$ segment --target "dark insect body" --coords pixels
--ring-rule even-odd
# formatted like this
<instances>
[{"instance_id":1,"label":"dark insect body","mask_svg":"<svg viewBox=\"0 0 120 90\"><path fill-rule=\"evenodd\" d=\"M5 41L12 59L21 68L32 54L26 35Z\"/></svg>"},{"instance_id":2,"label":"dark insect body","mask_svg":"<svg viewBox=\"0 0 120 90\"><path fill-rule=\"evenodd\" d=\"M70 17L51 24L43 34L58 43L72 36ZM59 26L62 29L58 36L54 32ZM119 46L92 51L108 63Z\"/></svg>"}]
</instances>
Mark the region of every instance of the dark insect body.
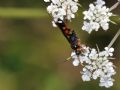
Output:
<instances>
[{"instance_id":1,"label":"dark insect body","mask_svg":"<svg viewBox=\"0 0 120 90\"><path fill-rule=\"evenodd\" d=\"M58 27L59 27L63 34L66 38L70 44L72 49L76 52L77 56L78 55L80 54L82 49L80 41L80 39L79 39L74 31L74 30L69 29L66 24L62 21L62 23L56 23Z\"/></svg>"}]
</instances>

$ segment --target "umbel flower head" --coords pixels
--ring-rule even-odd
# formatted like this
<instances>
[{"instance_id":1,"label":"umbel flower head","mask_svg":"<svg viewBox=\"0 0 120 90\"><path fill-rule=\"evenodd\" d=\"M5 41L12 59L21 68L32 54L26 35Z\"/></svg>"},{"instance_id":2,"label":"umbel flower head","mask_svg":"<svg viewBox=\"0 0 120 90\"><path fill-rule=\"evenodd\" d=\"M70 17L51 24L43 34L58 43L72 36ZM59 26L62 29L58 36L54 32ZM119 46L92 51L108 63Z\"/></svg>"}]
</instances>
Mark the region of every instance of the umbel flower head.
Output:
<instances>
[{"instance_id":1,"label":"umbel flower head","mask_svg":"<svg viewBox=\"0 0 120 90\"><path fill-rule=\"evenodd\" d=\"M105 87L108 88L112 86L113 86L113 81L115 80L111 77L117 73L115 72L113 63L109 60L112 59L113 54L114 50L115 49L111 48L105 47L105 50L101 51L102 52L95 50L97 49L92 48L92 49L88 47L84 46L83 45L84 52L79 55L80 56L76 55L75 51L74 53L73 51L71 55L73 59L73 65L76 66L80 65L81 63L83 66L83 70L81 72L82 76L82 80L85 81L95 80L99 78L100 80L99 86Z\"/></svg>"},{"instance_id":2,"label":"umbel flower head","mask_svg":"<svg viewBox=\"0 0 120 90\"><path fill-rule=\"evenodd\" d=\"M52 22L54 27L56 27L55 22L60 23L62 22L60 21L59 20L59 19L63 21L66 20L70 20L70 22L72 18L75 18L75 14L78 10L78 5L79 7L78 0L43 0L46 2L51 2L51 3L47 8L48 13L52 15L53 19L53 21Z\"/></svg>"},{"instance_id":3,"label":"umbel flower head","mask_svg":"<svg viewBox=\"0 0 120 90\"><path fill-rule=\"evenodd\" d=\"M87 31L89 33L91 33L93 30L98 31L100 27L104 30L105 30L105 31L109 29L109 22L112 21L108 18L111 17L113 15L110 11L110 9L105 6L105 2L102 0L97 0L97 1L89 5L89 9L90 10L86 11L83 12L84 16L84 21L83 25L82 30Z\"/></svg>"}]
</instances>

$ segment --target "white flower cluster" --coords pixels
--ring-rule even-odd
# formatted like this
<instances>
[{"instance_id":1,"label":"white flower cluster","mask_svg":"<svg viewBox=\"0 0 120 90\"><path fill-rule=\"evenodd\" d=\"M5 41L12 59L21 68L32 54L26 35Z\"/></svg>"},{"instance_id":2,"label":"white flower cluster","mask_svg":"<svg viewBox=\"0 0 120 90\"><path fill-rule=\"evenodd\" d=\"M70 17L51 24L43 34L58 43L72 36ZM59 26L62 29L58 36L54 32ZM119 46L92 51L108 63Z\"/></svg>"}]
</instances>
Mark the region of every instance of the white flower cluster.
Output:
<instances>
[{"instance_id":1,"label":"white flower cluster","mask_svg":"<svg viewBox=\"0 0 120 90\"><path fill-rule=\"evenodd\" d=\"M105 6L105 2L102 0L97 0L97 1L89 5L89 9L90 10L86 11L83 12L84 16L84 24L82 28L82 30L84 30L88 32L89 33L91 33L93 30L98 31L99 28L102 27L102 29L106 31L107 30L109 29L109 23L110 21L109 16L110 18L113 14L109 11L111 10Z\"/></svg>"},{"instance_id":2,"label":"white flower cluster","mask_svg":"<svg viewBox=\"0 0 120 90\"><path fill-rule=\"evenodd\" d=\"M61 23L62 22L58 20L60 19L61 20L66 20L64 19L71 20L73 18L75 18L75 14L78 10L78 5L79 7L78 0L43 0L46 2L51 2L51 3L47 8L48 13L52 15L53 19L53 21L52 22L54 27L56 27L55 22Z\"/></svg>"},{"instance_id":3,"label":"white flower cluster","mask_svg":"<svg viewBox=\"0 0 120 90\"><path fill-rule=\"evenodd\" d=\"M82 76L82 80L85 81L90 81L92 79L96 80L96 79L100 78L100 81L99 86L103 86L107 88L111 87L112 85L113 87L113 83L114 79L112 78L113 74L114 76L116 72L115 72L113 63L108 60L112 59L113 54L114 50L115 49L111 48L105 47L105 50L100 52L93 48L93 49L84 46L83 49L86 51L82 53L78 56L77 56L75 52L72 52L71 56L73 59L73 64L74 66L78 66L80 64L84 66L83 69L82 73L81 71Z\"/></svg>"}]
</instances>

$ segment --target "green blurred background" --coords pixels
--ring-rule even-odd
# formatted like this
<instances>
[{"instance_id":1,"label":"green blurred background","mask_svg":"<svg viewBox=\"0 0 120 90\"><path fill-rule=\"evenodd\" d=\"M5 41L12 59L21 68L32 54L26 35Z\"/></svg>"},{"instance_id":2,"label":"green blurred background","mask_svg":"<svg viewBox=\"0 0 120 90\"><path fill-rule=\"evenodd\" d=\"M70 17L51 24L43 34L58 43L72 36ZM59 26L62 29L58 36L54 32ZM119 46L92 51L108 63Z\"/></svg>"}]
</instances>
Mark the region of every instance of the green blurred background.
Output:
<instances>
[{"instance_id":1,"label":"green blurred background","mask_svg":"<svg viewBox=\"0 0 120 90\"><path fill-rule=\"evenodd\" d=\"M63 62L67 58L70 56L71 50L70 46L66 40L63 36L58 28L53 28L51 22L52 19L49 16L46 11L46 6L49 4L44 3L43 0L0 0L0 90L107 90L108 89L99 87L98 84L99 81L84 82L82 81L80 73L81 67L73 67L71 61L67 62ZM86 9L88 9L88 4L94 1L95 0L79 0L82 5L82 6L79 11L76 18L71 22L70 27L74 28L78 34L81 40L81 42L86 44L92 47L96 47L96 43L102 51L103 47L107 46L117 31L120 27L120 20L118 20L119 16L114 17L110 18L118 24L116 25L111 24L110 26L110 30L107 32L100 30L99 33L93 32L90 36L88 33L81 30L83 18L82 11ZM113 46L115 47L115 55L116 59L112 61L116 66L117 73L114 78L116 80L113 87L109 89L109 90L120 90L120 56L120 37L119 37ZM106 0L108 8L112 5L117 1L114 0ZM118 7L114 12L115 14L120 15L120 7Z\"/></svg>"}]
</instances>

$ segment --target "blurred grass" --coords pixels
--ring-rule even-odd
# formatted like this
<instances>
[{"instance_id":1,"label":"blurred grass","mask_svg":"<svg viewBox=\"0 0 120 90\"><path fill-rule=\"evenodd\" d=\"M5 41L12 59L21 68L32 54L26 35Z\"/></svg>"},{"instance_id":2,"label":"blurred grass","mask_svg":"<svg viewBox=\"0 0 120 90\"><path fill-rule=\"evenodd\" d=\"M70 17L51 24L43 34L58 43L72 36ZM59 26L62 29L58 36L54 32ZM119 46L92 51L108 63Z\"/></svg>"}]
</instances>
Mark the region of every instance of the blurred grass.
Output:
<instances>
[{"instance_id":1,"label":"blurred grass","mask_svg":"<svg viewBox=\"0 0 120 90\"><path fill-rule=\"evenodd\" d=\"M45 11L46 11L46 10L38 8L4 8L0 7L0 18L41 18L49 16L48 15Z\"/></svg>"}]
</instances>

